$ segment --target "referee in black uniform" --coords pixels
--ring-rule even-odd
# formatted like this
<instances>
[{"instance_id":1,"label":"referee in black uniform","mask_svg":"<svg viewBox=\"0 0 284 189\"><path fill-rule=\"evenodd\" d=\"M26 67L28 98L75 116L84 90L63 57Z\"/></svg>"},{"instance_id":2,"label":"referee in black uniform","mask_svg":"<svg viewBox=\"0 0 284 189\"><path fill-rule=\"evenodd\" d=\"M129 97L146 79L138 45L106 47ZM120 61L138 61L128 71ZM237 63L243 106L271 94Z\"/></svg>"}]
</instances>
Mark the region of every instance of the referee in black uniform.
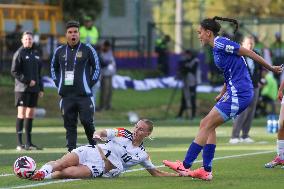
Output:
<instances>
[{"instance_id":1,"label":"referee in black uniform","mask_svg":"<svg viewBox=\"0 0 284 189\"><path fill-rule=\"evenodd\" d=\"M22 149L31 150L36 150L41 149L32 143L31 139L32 125L34 114L35 107L37 106L38 96L43 97L43 84L41 80L41 62L39 52L34 48L33 43L33 34L30 32L24 32L21 40L23 45L15 52L12 63L11 72L12 75L15 79L15 104L17 107L18 114L17 115L16 127L17 137L18 141L17 150L24 150ZM23 127L25 127L26 140L26 144L24 147L22 140Z\"/></svg>"},{"instance_id":2,"label":"referee in black uniform","mask_svg":"<svg viewBox=\"0 0 284 189\"><path fill-rule=\"evenodd\" d=\"M76 21L69 21L66 25L66 34L67 44L58 47L54 53L51 64L51 76L58 88L58 92L61 97L60 106L64 121L64 126L66 130L66 138L68 151L71 151L76 148L77 138L77 123L78 113L81 122L84 127L86 135L90 145L95 144L92 138L95 130L93 117L94 111L94 101L91 88L98 80L100 75L100 68L97 53L93 47L80 42L79 37L79 23Z\"/></svg>"}]
</instances>

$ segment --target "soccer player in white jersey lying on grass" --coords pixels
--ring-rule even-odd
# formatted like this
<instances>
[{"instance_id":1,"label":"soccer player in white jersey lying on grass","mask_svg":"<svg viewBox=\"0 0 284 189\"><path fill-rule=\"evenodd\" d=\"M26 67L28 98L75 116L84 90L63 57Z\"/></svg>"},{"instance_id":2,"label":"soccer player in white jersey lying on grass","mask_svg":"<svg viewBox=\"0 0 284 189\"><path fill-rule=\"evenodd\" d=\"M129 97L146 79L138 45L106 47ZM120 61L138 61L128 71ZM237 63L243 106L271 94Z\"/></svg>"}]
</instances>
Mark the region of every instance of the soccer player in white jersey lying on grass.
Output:
<instances>
[{"instance_id":1,"label":"soccer player in white jersey lying on grass","mask_svg":"<svg viewBox=\"0 0 284 189\"><path fill-rule=\"evenodd\" d=\"M121 173L129 168L138 164L142 165L152 176L178 176L178 174L170 173L159 170L153 165L143 145L143 140L151 134L153 129L153 122L147 119L142 119L136 123L132 133L124 128L108 129L100 131L94 133L93 138L97 141L107 141L103 144L99 144L94 146L90 145L82 146L75 149L70 153L64 155L61 159L47 163L32 176L32 180L54 179L77 178L81 178L112 177L119 176Z\"/></svg>"}]
</instances>

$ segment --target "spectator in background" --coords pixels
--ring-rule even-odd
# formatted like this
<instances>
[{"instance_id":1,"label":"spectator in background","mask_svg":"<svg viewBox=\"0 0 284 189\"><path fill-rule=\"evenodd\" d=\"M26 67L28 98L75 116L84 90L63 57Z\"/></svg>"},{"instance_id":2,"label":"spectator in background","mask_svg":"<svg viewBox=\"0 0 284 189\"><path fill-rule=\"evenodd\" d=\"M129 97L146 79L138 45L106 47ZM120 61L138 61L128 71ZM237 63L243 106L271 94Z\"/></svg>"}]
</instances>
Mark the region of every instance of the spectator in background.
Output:
<instances>
[{"instance_id":1,"label":"spectator in background","mask_svg":"<svg viewBox=\"0 0 284 189\"><path fill-rule=\"evenodd\" d=\"M277 94L278 88L277 81L271 72L264 70L264 78L262 82L264 83L264 85L261 91L261 102L263 105L262 109L261 107L262 113L264 115L271 114L275 114L276 112L275 101L277 98ZM270 109L268 109L268 106L270 106Z\"/></svg>"},{"instance_id":2,"label":"spectator in background","mask_svg":"<svg viewBox=\"0 0 284 189\"><path fill-rule=\"evenodd\" d=\"M18 49L19 48L21 47L22 43L21 44L22 32L22 25L18 24L15 26L15 30L11 33L6 36L6 43L9 55L10 53L15 53Z\"/></svg>"},{"instance_id":3,"label":"spectator in background","mask_svg":"<svg viewBox=\"0 0 284 189\"><path fill-rule=\"evenodd\" d=\"M259 38L258 34L254 34L253 37L255 42L254 49L259 55L263 56L264 52L263 51L265 47L263 43L259 40Z\"/></svg>"},{"instance_id":4,"label":"spectator in background","mask_svg":"<svg viewBox=\"0 0 284 189\"><path fill-rule=\"evenodd\" d=\"M92 44L90 45L95 46L97 44L99 37L99 33L96 27L93 23L93 21L91 17L89 16L85 16L84 19L84 25L80 27L79 32L80 30L80 41L86 44Z\"/></svg>"},{"instance_id":5,"label":"spectator in background","mask_svg":"<svg viewBox=\"0 0 284 189\"><path fill-rule=\"evenodd\" d=\"M93 21L91 17L90 16L86 16L82 19L84 20L84 25L80 27L79 31L80 33L80 41L86 44L90 44L97 50L97 54L100 61L101 63L100 47L97 43L99 38L99 33L96 27L93 23ZM100 81L98 81L92 88L92 93L94 97L94 107L96 103L96 94L99 89L100 85ZM96 110L96 107L93 108Z\"/></svg>"},{"instance_id":6,"label":"spectator in background","mask_svg":"<svg viewBox=\"0 0 284 189\"><path fill-rule=\"evenodd\" d=\"M198 58L197 58L192 50L186 50L182 59L179 63L179 77L182 79L183 83L181 102L181 103L179 111L177 118L182 118L183 112L189 108L190 106L191 108L191 115L190 119L194 119L196 114L196 97L197 77L197 71L199 62L200 62Z\"/></svg>"},{"instance_id":7,"label":"spectator in background","mask_svg":"<svg viewBox=\"0 0 284 189\"><path fill-rule=\"evenodd\" d=\"M157 60L158 68L161 72L164 75L162 76L167 76L169 73L169 44L170 40L171 40L169 35L166 35L161 38L158 38L155 43L155 51L157 54L158 55Z\"/></svg>"},{"instance_id":8,"label":"spectator in background","mask_svg":"<svg viewBox=\"0 0 284 189\"><path fill-rule=\"evenodd\" d=\"M111 49L111 45L109 41L107 39L102 45L101 50L101 54L100 54L102 59L101 68L101 74L100 101L100 110L108 110L112 108L111 104L112 98L112 78L114 74L115 76L116 70L116 65L114 57Z\"/></svg>"},{"instance_id":9,"label":"spectator in background","mask_svg":"<svg viewBox=\"0 0 284 189\"><path fill-rule=\"evenodd\" d=\"M24 150L22 149L30 150L37 150L41 148L33 144L31 140L32 124L34 115L35 107L37 106L38 96L41 97L43 96L43 84L41 78L41 69L42 63L40 59L39 52L34 48L33 43L33 34L30 32L24 32L22 38L22 42L23 46L18 49L14 54L12 63L11 72L12 76L15 77L15 104L17 107L18 114L17 115L16 128L18 143L16 150ZM24 147L22 140L23 127L25 127L26 140L26 144Z\"/></svg>"},{"instance_id":10,"label":"spectator in background","mask_svg":"<svg viewBox=\"0 0 284 189\"><path fill-rule=\"evenodd\" d=\"M272 59L273 65L278 66L282 64L283 64L284 60L284 43L281 38L281 34L280 32L276 32L275 35L275 40L270 47L270 49L272 53ZM280 82L280 75L276 74L274 74L274 77L276 78L278 85Z\"/></svg>"},{"instance_id":11,"label":"spectator in background","mask_svg":"<svg viewBox=\"0 0 284 189\"><path fill-rule=\"evenodd\" d=\"M261 78L262 70L263 70L261 66L256 62L252 59L248 57L245 57L249 73L249 76L250 74L254 89L254 94L253 99L249 106L234 120L232 134L229 143L234 144L241 142L245 142L248 143L255 142L249 137L249 133L251 126L252 121L254 117L255 111L259 96L259 85ZM242 46L247 49L252 50L254 49L254 37L252 36L245 36L242 42ZM240 131L242 131L242 136L240 139ZM256 52L255 49L254 52Z\"/></svg>"}]
</instances>

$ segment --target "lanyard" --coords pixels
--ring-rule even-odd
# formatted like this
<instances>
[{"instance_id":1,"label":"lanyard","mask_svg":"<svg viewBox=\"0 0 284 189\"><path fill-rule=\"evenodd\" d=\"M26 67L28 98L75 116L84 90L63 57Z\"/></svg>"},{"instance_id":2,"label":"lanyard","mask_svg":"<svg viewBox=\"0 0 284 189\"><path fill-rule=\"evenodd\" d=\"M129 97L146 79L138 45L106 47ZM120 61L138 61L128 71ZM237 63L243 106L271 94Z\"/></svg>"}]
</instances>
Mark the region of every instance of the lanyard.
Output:
<instances>
[{"instance_id":1,"label":"lanyard","mask_svg":"<svg viewBox=\"0 0 284 189\"><path fill-rule=\"evenodd\" d=\"M75 66L77 62L76 63L77 58L77 54L80 48L81 44L80 42L79 45L76 51L75 57L74 60L74 66L73 67L75 71ZM66 45L65 60L65 72L67 69L67 60L68 54L67 53L68 45Z\"/></svg>"}]
</instances>

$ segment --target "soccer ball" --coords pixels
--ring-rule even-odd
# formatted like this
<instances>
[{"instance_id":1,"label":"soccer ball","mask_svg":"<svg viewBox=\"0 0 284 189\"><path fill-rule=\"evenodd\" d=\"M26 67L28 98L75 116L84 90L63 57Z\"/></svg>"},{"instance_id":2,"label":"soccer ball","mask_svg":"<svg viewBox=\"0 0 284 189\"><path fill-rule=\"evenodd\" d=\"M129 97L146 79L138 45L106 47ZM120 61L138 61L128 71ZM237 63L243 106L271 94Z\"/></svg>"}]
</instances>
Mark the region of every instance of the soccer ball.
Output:
<instances>
[{"instance_id":1,"label":"soccer ball","mask_svg":"<svg viewBox=\"0 0 284 189\"><path fill-rule=\"evenodd\" d=\"M20 178L30 178L32 176L36 169L36 164L34 160L30 157L26 156L22 156L17 159L14 164L14 167L13 167L15 175L19 177Z\"/></svg>"}]
</instances>

